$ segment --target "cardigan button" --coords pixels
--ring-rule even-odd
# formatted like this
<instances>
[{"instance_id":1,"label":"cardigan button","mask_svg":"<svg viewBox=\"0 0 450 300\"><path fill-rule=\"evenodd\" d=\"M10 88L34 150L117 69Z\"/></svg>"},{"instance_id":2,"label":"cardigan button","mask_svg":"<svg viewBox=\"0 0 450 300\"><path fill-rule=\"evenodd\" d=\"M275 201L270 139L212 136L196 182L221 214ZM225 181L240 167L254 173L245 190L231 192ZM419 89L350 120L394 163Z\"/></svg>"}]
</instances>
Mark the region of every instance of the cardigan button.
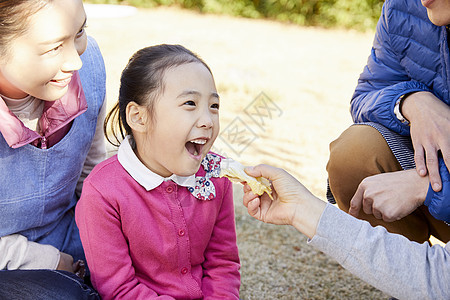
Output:
<instances>
[{"instance_id":1,"label":"cardigan button","mask_svg":"<svg viewBox=\"0 0 450 300\"><path fill-rule=\"evenodd\" d=\"M181 274L185 275L186 274L188 273L188 269L185 267L184 266L181 270Z\"/></svg>"},{"instance_id":2,"label":"cardigan button","mask_svg":"<svg viewBox=\"0 0 450 300\"><path fill-rule=\"evenodd\" d=\"M173 187L172 186L168 186L167 188L166 186L166 192L168 193L172 193L173 191Z\"/></svg>"},{"instance_id":3,"label":"cardigan button","mask_svg":"<svg viewBox=\"0 0 450 300\"><path fill-rule=\"evenodd\" d=\"M179 237L180 236L184 236L185 235L185 231L182 229L181 228L178 232Z\"/></svg>"}]
</instances>

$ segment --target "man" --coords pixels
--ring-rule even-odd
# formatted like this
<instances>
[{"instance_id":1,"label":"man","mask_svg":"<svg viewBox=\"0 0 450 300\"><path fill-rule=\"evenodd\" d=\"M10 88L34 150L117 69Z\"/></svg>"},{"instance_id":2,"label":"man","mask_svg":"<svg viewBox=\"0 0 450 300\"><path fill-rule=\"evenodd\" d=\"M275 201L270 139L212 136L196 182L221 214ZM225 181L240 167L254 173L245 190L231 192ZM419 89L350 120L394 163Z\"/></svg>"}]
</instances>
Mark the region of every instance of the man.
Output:
<instances>
[{"instance_id":1,"label":"man","mask_svg":"<svg viewBox=\"0 0 450 300\"><path fill-rule=\"evenodd\" d=\"M351 103L351 113L355 123L330 145L330 158L327 168L329 176L329 200L334 198L341 209L374 225L382 225L390 232L402 234L411 240L420 242L427 241L431 234L444 242L450 241L450 227L443 220L447 220L450 213L449 193L450 189L448 168L450 164L450 97L449 93L450 59L446 25L450 23L450 0L444 0L387 0L384 5L377 29L371 54L360 78Z\"/></svg>"}]
</instances>

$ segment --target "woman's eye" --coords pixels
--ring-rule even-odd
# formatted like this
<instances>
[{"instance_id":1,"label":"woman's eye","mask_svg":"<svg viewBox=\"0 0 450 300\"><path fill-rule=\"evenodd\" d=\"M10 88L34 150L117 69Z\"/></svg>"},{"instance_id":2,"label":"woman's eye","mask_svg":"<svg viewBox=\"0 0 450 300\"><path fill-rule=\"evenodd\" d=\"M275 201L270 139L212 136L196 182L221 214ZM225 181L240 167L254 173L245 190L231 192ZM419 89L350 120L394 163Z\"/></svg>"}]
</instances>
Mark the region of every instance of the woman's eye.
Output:
<instances>
[{"instance_id":1,"label":"woman's eye","mask_svg":"<svg viewBox=\"0 0 450 300\"><path fill-rule=\"evenodd\" d=\"M216 109L218 110L220 106L218 103L214 103L216 104L212 104L211 107L211 108Z\"/></svg>"},{"instance_id":2,"label":"woman's eye","mask_svg":"<svg viewBox=\"0 0 450 300\"><path fill-rule=\"evenodd\" d=\"M85 28L88 26L85 26L81 29L80 30L77 34L77 38L78 38L84 35L85 31Z\"/></svg>"},{"instance_id":3,"label":"woman's eye","mask_svg":"<svg viewBox=\"0 0 450 300\"><path fill-rule=\"evenodd\" d=\"M46 52L47 53L52 53L56 52L60 49L62 48L62 44L60 45L59 45L56 47Z\"/></svg>"}]
</instances>

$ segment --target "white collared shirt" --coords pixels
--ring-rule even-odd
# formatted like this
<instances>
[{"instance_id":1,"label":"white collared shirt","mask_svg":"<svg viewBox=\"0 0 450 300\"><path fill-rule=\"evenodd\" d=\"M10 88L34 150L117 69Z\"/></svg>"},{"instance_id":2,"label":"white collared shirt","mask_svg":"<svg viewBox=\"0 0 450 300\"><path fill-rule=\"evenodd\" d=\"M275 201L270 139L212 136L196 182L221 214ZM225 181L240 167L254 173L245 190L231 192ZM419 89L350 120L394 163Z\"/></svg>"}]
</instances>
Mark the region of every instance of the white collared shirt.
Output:
<instances>
[{"instance_id":1,"label":"white collared shirt","mask_svg":"<svg viewBox=\"0 0 450 300\"><path fill-rule=\"evenodd\" d=\"M162 183L167 180L171 180L181 186L187 187L191 187L195 186L196 182L195 178L195 174L186 177L180 176L173 174L169 177L163 177L155 173L146 167L139 159L136 155L132 148L130 144L130 136L126 136L122 142L118 150L118 161L123 167L133 178L135 180L148 191L149 191L157 187Z\"/></svg>"}]
</instances>

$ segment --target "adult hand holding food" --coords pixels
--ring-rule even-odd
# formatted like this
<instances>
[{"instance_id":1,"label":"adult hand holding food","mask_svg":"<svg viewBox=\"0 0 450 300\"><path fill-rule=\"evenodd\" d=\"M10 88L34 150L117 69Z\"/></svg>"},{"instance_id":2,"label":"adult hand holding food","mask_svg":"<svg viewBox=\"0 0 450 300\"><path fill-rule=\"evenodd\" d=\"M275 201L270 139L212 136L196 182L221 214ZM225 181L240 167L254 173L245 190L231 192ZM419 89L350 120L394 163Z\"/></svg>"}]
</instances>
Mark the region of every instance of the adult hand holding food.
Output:
<instances>
[{"instance_id":1,"label":"adult hand holding food","mask_svg":"<svg viewBox=\"0 0 450 300\"><path fill-rule=\"evenodd\" d=\"M264 177L271 181L273 186L273 201L266 192L261 196L254 194L246 182L244 185L244 204L247 208L250 215L263 222L281 225L291 225L310 238L314 236L319 219L326 205L327 204L316 197L297 180L285 170L266 165L258 165L260 166L246 168L245 170L248 175L255 177Z\"/></svg>"},{"instance_id":2,"label":"adult hand holding food","mask_svg":"<svg viewBox=\"0 0 450 300\"><path fill-rule=\"evenodd\" d=\"M432 247L427 243L420 244L409 240L401 235L389 233L383 226L372 227L368 222L357 219L333 206L322 201L310 193L303 185L290 175L286 171L265 165L261 165L245 169L248 175L256 177L264 177L271 181L274 201L270 199L266 193L259 197L253 193L248 185L244 183L244 193L243 202L251 216L263 222L284 225L291 225L309 237L308 244L333 258L346 269L363 280L386 293L399 299L450 299L450 287L446 278L441 274L450 274L450 242L443 247L436 245Z\"/></svg>"}]
</instances>

